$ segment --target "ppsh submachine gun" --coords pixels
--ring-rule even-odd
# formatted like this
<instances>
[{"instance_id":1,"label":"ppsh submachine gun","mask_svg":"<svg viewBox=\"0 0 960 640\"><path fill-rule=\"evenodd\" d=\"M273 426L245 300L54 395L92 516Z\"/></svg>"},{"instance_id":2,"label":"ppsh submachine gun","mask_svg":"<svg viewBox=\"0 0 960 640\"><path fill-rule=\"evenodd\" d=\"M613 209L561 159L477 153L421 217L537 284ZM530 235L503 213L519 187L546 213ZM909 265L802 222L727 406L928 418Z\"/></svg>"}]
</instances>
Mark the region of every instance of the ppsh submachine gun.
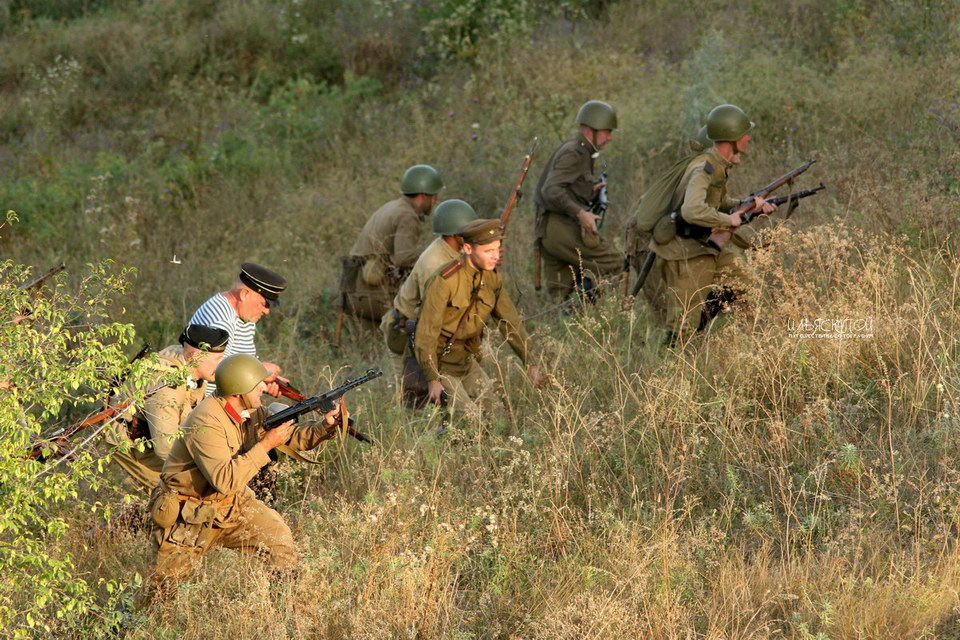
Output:
<instances>
[{"instance_id":1,"label":"ppsh submachine gun","mask_svg":"<svg viewBox=\"0 0 960 640\"><path fill-rule=\"evenodd\" d=\"M281 394L298 402L297 403L266 418L263 423L263 428L268 431L290 420L297 421L303 415L314 411L324 414L336 408L336 401L346 393L383 375L382 369L369 369L364 375L347 381L341 385L319 395L307 398L300 393L287 383L279 380ZM347 433L362 442L371 443L372 441L369 437L353 428L353 418L351 417L346 426Z\"/></svg>"}]
</instances>

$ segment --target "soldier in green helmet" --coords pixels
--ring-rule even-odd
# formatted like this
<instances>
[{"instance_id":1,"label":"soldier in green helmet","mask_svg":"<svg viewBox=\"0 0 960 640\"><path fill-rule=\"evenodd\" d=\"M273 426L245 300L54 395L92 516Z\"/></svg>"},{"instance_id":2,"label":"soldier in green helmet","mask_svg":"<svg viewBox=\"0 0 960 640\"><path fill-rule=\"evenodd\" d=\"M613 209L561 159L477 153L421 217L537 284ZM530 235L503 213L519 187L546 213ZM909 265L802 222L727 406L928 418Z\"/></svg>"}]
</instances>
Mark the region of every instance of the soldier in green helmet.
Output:
<instances>
[{"instance_id":1,"label":"soldier in green helmet","mask_svg":"<svg viewBox=\"0 0 960 640\"><path fill-rule=\"evenodd\" d=\"M587 291L597 284L599 278L622 272L624 256L612 243L600 236L597 227L598 216L591 213L591 205L602 185L595 171L595 160L612 138L618 124L616 110L606 102L591 100L581 106L576 119L579 128L576 136L565 142L550 157L539 180L535 193L537 216L535 235L543 259L543 277L551 294L558 299L567 296L578 286Z\"/></svg>"},{"instance_id":2,"label":"soldier in green helmet","mask_svg":"<svg viewBox=\"0 0 960 640\"><path fill-rule=\"evenodd\" d=\"M294 424L292 420L266 432L260 427L267 413L260 403L270 373L257 359L246 354L235 354L224 359L215 370L216 395L207 397L189 415L183 426L184 435L175 441L165 461L158 486L154 489L149 506L152 522L151 537L155 554L153 570L138 604L144 605L159 592L163 594L184 579L207 551L217 546L261 554L272 569L291 570L295 568L297 556L291 531L278 513L257 499L247 484L270 459L269 452L282 444L294 450L309 450L333 436L345 419L337 408L318 423Z\"/></svg>"},{"instance_id":3,"label":"soldier in green helmet","mask_svg":"<svg viewBox=\"0 0 960 640\"><path fill-rule=\"evenodd\" d=\"M369 321L378 322L389 309L402 281L420 254L419 237L423 221L431 214L444 183L437 170L427 165L415 165L406 170L400 184L401 196L383 205L368 220L350 251L344 266L344 276L341 283L344 310L354 316Z\"/></svg>"},{"instance_id":4,"label":"soldier in green helmet","mask_svg":"<svg viewBox=\"0 0 960 640\"><path fill-rule=\"evenodd\" d=\"M742 153L747 150L754 124L738 106L724 104L716 107L708 114L705 134L711 144L689 162L675 190L668 211L676 212L659 220L654 230L650 245L662 264L667 316L667 341L671 343L689 337L693 330L703 328L709 317L703 314L704 304L720 277L735 278L742 273L740 266L741 244L735 240L719 251L705 242L714 228L737 230L741 223L740 214L726 214L739 205L741 201L727 196L726 185L729 169L740 163ZM757 197L754 205L764 213L772 213L777 207Z\"/></svg>"},{"instance_id":5,"label":"soldier in green helmet","mask_svg":"<svg viewBox=\"0 0 960 640\"><path fill-rule=\"evenodd\" d=\"M458 258L463 246L463 239L456 234L462 227L479 218L472 206L463 200L451 199L439 204L433 214L432 231L437 237L419 256L410 273L401 285L394 299L392 308L385 313L381 321L381 328L398 374L402 369L402 357L407 343L406 326L407 321L417 317L427 281L440 266Z\"/></svg>"}]
</instances>

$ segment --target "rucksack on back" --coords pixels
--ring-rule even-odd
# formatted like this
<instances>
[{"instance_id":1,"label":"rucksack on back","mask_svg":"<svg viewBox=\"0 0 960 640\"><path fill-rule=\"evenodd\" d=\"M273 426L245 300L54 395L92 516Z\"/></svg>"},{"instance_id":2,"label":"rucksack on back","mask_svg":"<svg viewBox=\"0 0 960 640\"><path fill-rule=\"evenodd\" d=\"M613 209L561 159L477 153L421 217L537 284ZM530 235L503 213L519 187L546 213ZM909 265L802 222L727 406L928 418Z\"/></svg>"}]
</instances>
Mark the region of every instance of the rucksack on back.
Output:
<instances>
[{"instance_id":1,"label":"rucksack on back","mask_svg":"<svg viewBox=\"0 0 960 640\"><path fill-rule=\"evenodd\" d=\"M634 225L637 230L647 232L651 231L661 217L670 213L670 205L677 187L682 179L687 167L700 153L685 155L655 180L642 196L636 212Z\"/></svg>"}]
</instances>

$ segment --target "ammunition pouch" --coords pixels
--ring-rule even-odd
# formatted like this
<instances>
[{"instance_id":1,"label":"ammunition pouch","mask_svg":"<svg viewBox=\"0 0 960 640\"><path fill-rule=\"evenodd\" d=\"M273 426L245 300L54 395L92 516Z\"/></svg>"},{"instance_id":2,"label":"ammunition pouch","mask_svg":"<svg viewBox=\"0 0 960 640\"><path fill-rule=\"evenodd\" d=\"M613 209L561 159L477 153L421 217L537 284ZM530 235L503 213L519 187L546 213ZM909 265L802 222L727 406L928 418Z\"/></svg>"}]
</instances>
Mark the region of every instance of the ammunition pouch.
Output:
<instances>
[{"instance_id":1,"label":"ammunition pouch","mask_svg":"<svg viewBox=\"0 0 960 640\"><path fill-rule=\"evenodd\" d=\"M395 308L391 310L391 316L386 333L386 343L391 352L397 355L403 355L405 351L408 340L408 335L406 329L408 320Z\"/></svg>"},{"instance_id":2,"label":"ammunition pouch","mask_svg":"<svg viewBox=\"0 0 960 640\"><path fill-rule=\"evenodd\" d=\"M659 245L665 245L677 236L676 225L673 219L675 213L662 216L653 227L652 236L655 243Z\"/></svg>"},{"instance_id":3,"label":"ammunition pouch","mask_svg":"<svg viewBox=\"0 0 960 640\"><path fill-rule=\"evenodd\" d=\"M355 291L357 278L364 263L363 259L351 256L341 258L341 274L339 286L341 295Z\"/></svg>"},{"instance_id":4,"label":"ammunition pouch","mask_svg":"<svg viewBox=\"0 0 960 640\"><path fill-rule=\"evenodd\" d=\"M703 240L709 237L712 233L712 229L708 227L704 227L692 224L686 221L682 216L678 210L670 214L674 222L677 236L684 238L690 238L698 240Z\"/></svg>"},{"instance_id":5,"label":"ammunition pouch","mask_svg":"<svg viewBox=\"0 0 960 640\"><path fill-rule=\"evenodd\" d=\"M180 502L175 495L167 491L157 491L153 498L150 510L151 516L155 524L162 529L166 529L170 527L175 523L180 512Z\"/></svg>"},{"instance_id":6,"label":"ammunition pouch","mask_svg":"<svg viewBox=\"0 0 960 640\"><path fill-rule=\"evenodd\" d=\"M361 275L365 283L372 287L378 287L384 284L388 277L388 266L381 256L375 255L366 258L361 269Z\"/></svg>"}]
</instances>

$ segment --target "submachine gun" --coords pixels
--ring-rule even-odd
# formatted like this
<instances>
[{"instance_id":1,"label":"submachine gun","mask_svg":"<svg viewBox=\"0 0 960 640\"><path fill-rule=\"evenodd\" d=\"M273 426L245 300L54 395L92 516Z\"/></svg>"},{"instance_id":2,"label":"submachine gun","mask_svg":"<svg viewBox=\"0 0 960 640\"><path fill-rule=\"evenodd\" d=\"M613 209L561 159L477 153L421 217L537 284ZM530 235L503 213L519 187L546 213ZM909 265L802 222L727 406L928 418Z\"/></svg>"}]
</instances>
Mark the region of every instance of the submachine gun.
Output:
<instances>
[{"instance_id":1,"label":"submachine gun","mask_svg":"<svg viewBox=\"0 0 960 640\"><path fill-rule=\"evenodd\" d=\"M304 396L286 382L276 380L280 385L281 394L298 402L297 403L266 418L262 425L265 430L270 430L290 420L296 421L304 414L315 411L323 414L333 410L335 406L335 402L347 392L371 381L383 375L382 369L369 369L363 376L347 381L343 384L322 394L308 398ZM369 437L353 428L353 418L351 417L346 426L347 433L362 442L371 443L372 441Z\"/></svg>"}]
</instances>

